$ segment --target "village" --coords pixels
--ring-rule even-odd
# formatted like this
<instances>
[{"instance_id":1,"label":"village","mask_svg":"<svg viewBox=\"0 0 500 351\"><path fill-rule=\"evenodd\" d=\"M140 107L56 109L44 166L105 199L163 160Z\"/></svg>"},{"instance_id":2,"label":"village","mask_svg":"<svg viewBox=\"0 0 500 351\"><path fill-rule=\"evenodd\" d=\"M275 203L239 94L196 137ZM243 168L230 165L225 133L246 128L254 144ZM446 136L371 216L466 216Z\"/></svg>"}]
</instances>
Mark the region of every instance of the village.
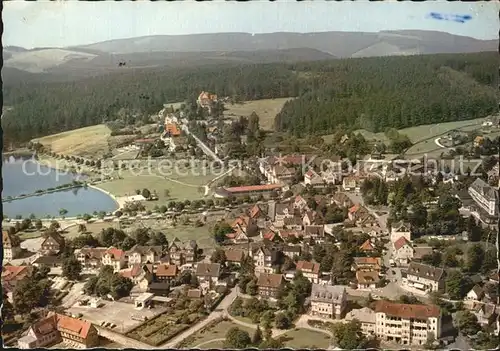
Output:
<instances>
[{"instance_id":1,"label":"village","mask_svg":"<svg viewBox=\"0 0 500 351\"><path fill-rule=\"evenodd\" d=\"M216 161L222 169L220 178L196 185L200 190L188 204L179 205L181 199L162 204L160 190L129 193L118 212L71 219L12 219L3 229L4 264L2 271L2 287L11 304L30 317L27 332L13 334L6 342L16 340L19 348L49 347L86 348L102 346L105 341L115 343L115 347L154 348L234 348L257 347L330 348L405 347L432 349L468 345L489 345L498 333L496 254L494 224L498 217L498 196L493 184L498 184L498 163L481 178L430 168L424 159L402 160L396 157L382 157L378 151L357 160L355 167L346 167L347 157L327 155L319 149L309 148L309 152L277 152L259 145L259 126L253 127L249 116L246 134L229 141L223 127L240 123L236 118L221 122L216 112L226 100L204 91L197 98L198 114L216 117L190 116L182 110L165 107L159 114L159 131L121 147L124 164L137 162L136 154L154 156L191 148L196 157ZM105 167L118 168L115 159L86 165L95 172L92 184L106 188ZM24 232L35 230L44 234L29 249L21 237ZM251 155L239 156L241 147L254 150L255 144L260 147ZM340 139L348 148L353 135L344 134ZM192 235L188 238L179 234L189 223ZM156 204L154 208L143 206L147 202ZM251 176L258 181L246 182ZM67 231L76 233L70 239Z\"/></svg>"}]
</instances>

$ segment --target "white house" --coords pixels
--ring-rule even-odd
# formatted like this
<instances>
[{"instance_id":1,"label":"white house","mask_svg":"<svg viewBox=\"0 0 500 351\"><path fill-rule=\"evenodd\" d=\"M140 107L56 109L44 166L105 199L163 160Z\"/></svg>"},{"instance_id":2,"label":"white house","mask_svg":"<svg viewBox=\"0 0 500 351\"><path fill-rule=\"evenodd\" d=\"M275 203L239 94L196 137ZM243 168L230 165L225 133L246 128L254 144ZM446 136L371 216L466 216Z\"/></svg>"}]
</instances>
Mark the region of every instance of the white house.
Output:
<instances>
[{"instance_id":1,"label":"white house","mask_svg":"<svg viewBox=\"0 0 500 351\"><path fill-rule=\"evenodd\" d=\"M472 301L481 301L485 295L483 290L480 286L476 285L474 285L474 286L467 294L465 298L465 300Z\"/></svg>"},{"instance_id":2,"label":"white house","mask_svg":"<svg viewBox=\"0 0 500 351\"><path fill-rule=\"evenodd\" d=\"M396 242L399 238L404 237L409 243L411 240L411 227L409 223L406 223L401 221L399 222L393 223L391 226L391 231L390 238L391 242Z\"/></svg>"},{"instance_id":3,"label":"white house","mask_svg":"<svg viewBox=\"0 0 500 351\"><path fill-rule=\"evenodd\" d=\"M409 264L412 259L414 255L414 250L410 242L406 239L407 238L403 236L396 240L393 244L394 249L393 254L394 260L400 265L404 266Z\"/></svg>"}]
</instances>

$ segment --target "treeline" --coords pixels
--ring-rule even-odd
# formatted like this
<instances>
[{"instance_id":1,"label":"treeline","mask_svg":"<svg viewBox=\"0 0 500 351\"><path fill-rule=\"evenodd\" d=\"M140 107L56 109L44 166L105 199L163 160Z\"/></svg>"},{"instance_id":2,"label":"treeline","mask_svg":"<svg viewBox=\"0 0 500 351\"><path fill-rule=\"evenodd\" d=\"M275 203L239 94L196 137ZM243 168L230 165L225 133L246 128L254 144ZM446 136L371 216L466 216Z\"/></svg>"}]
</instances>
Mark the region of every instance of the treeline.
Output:
<instances>
[{"instance_id":1,"label":"treeline","mask_svg":"<svg viewBox=\"0 0 500 351\"><path fill-rule=\"evenodd\" d=\"M2 119L6 142L20 142L49 134L114 120L121 108L139 112L145 116L159 111L164 103L183 101L195 98L203 90L240 100L249 100L285 97L299 97L286 104L276 120L276 129L296 134L327 133L342 124L348 127L382 131L388 127L401 128L421 124L483 117L496 109L495 83L496 53L477 53L479 54L411 56L337 60L292 64L282 63L254 65L226 65L180 69L162 68L110 74L72 82L54 83L9 83L3 87L4 105L14 106Z\"/></svg>"},{"instance_id":2,"label":"treeline","mask_svg":"<svg viewBox=\"0 0 500 351\"><path fill-rule=\"evenodd\" d=\"M470 119L484 117L495 112L497 99L494 88L496 67L496 59L493 53L415 56L407 57L387 57L341 60L318 63L296 64L294 70L300 72L307 72L310 79L308 91L297 99L287 102L275 120L276 130L290 132L296 135L323 134L333 131L341 125L354 129L360 128L375 132L383 132L389 127L399 129L412 126Z\"/></svg>"}]
</instances>

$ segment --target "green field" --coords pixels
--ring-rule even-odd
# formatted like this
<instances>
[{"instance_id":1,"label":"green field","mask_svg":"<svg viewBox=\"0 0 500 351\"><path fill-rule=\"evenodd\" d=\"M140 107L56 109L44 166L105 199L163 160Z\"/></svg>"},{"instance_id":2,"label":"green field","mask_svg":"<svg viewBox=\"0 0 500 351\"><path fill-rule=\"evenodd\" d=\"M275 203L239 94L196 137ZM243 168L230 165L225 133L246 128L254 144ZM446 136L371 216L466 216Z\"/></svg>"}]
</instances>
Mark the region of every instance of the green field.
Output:
<instances>
[{"instance_id":1,"label":"green field","mask_svg":"<svg viewBox=\"0 0 500 351\"><path fill-rule=\"evenodd\" d=\"M219 323L207 328L208 329L203 329L191 335L184 345L184 343L179 347L186 348L194 348L198 346L203 349L211 348L216 347L210 344L214 344L221 348L224 342L217 339L225 339L225 336L228 330L235 327L248 332L252 337L254 330L228 321L223 321Z\"/></svg>"},{"instance_id":2,"label":"green field","mask_svg":"<svg viewBox=\"0 0 500 351\"><path fill-rule=\"evenodd\" d=\"M259 117L260 128L266 131L270 131L274 130L274 121L275 117L281 110L286 101L291 100L291 98L278 98L274 99L267 99L248 101L244 102L241 104L225 104L226 111L224 111L224 116L230 118L237 119L241 116L249 117L254 111Z\"/></svg>"},{"instance_id":3,"label":"green field","mask_svg":"<svg viewBox=\"0 0 500 351\"><path fill-rule=\"evenodd\" d=\"M169 201L177 201L201 199L204 195L204 191L202 187L215 177L209 169L195 169L179 168L177 171L173 169L161 172L153 167L151 171L145 170L137 170L136 172L129 170L122 170L118 173L123 179L115 179L98 185L98 187L113 194L118 197L129 196L135 195L137 190L141 190L146 188L158 195L158 201L144 202L145 206L149 208L167 203ZM166 196L165 190L170 193Z\"/></svg>"},{"instance_id":4,"label":"green field","mask_svg":"<svg viewBox=\"0 0 500 351\"><path fill-rule=\"evenodd\" d=\"M285 342L285 347L296 349L308 348L313 349L317 348L322 349L327 349L330 345L331 337L325 333L315 331L306 329L295 329L289 332L288 332L282 336Z\"/></svg>"}]
</instances>

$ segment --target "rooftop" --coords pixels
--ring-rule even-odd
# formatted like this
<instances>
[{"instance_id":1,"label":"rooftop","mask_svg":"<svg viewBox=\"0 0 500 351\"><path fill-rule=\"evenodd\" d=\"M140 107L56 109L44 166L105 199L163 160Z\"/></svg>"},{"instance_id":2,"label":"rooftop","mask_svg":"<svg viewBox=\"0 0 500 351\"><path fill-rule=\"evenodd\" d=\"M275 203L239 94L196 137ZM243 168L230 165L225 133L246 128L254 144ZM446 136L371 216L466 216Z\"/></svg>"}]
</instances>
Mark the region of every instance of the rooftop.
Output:
<instances>
[{"instance_id":1,"label":"rooftop","mask_svg":"<svg viewBox=\"0 0 500 351\"><path fill-rule=\"evenodd\" d=\"M439 307L431 304L425 305L414 305L390 302L388 301L381 300L376 302L376 307L375 309L376 313L384 313L391 316L398 317L406 319L414 318L421 319L426 319L430 317L437 317L440 315L440 311Z\"/></svg>"}]
</instances>

